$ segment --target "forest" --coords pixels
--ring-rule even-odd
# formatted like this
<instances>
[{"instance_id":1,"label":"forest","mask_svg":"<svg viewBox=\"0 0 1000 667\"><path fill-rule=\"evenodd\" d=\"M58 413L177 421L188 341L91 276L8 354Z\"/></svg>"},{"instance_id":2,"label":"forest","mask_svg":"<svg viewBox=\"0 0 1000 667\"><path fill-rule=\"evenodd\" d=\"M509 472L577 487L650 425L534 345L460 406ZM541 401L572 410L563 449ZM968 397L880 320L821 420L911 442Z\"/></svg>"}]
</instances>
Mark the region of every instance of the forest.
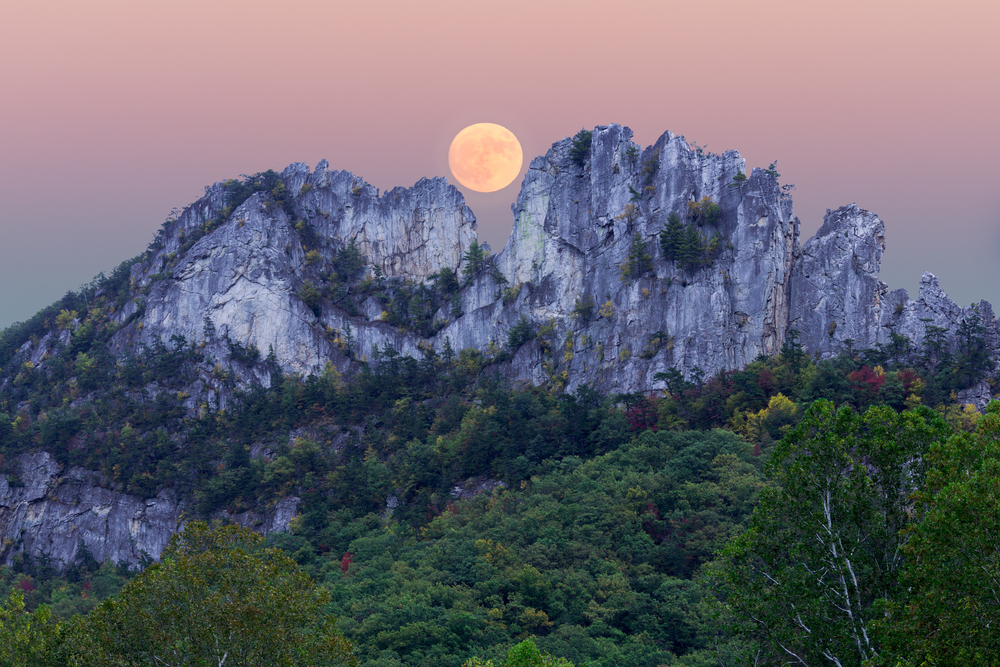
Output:
<instances>
[{"instance_id":1,"label":"forest","mask_svg":"<svg viewBox=\"0 0 1000 667\"><path fill-rule=\"evenodd\" d=\"M956 391L992 376L981 324L973 318L962 326L954 346L933 330L920 348L901 336L873 350L845 349L833 359L816 360L803 351L792 331L781 353L711 377L674 370L656 376L663 389L647 394L604 395L588 387L511 385L498 372L505 351L427 351L420 360L380 348L341 375L331 363L319 376L284 375L271 356L230 343L228 358L215 361L215 380L231 384L236 364L270 374L271 384L237 391L230 405L186 409L184 389L208 362L199 343L178 336L125 359L111 359L105 343L116 329L107 314L127 288L127 262L87 293L71 293L32 320L0 333L0 358L9 381L0 396L0 474L15 488L20 454L42 448L64 465L100 471L111 489L148 498L169 487L190 499L191 518L209 520L295 496L302 499L289 531L260 538L235 526L194 522L172 542L160 564L97 563L85 549L65 572L4 544L13 566L0 568L0 650L9 664L219 664L218 634L244 637L227 664L492 665L998 664L1000 651L990 625L997 620L1000 405L980 412L958 403ZM21 341L53 331L67 333L41 371L13 355ZM203 619L179 637L148 630L191 618ZM205 562L238 578L208 577ZM135 636L136 651L108 637ZM177 651L172 663L156 652L165 645ZM253 615L265 606L288 618ZM281 653L290 640L305 653ZM272 455L252 455L264 442Z\"/></svg>"}]
</instances>

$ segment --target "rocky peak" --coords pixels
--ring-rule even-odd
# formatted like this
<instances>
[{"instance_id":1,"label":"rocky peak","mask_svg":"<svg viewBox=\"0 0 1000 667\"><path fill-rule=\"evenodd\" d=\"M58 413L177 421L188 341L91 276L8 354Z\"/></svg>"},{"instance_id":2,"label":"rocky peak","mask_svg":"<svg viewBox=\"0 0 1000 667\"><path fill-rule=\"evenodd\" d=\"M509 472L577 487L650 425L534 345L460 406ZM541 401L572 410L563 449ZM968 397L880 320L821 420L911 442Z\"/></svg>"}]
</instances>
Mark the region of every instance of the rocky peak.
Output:
<instances>
[{"instance_id":1,"label":"rocky peak","mask_svg":"<svg viewBox=\"0 0 1000 667\"><path fill-rule=\"evenodd\" d=\"M852 204L826 213L823 224L817 233L803 245L792 277L791 290L793 307L788 326L801 332L800 340L806 349L822 356L830 356L840 351L848 339L858 348L873 347L880 339L882 312L888 288L878 277L881 258L885 248L884 224L877 215Z\"/></svg>"}]
</instances>

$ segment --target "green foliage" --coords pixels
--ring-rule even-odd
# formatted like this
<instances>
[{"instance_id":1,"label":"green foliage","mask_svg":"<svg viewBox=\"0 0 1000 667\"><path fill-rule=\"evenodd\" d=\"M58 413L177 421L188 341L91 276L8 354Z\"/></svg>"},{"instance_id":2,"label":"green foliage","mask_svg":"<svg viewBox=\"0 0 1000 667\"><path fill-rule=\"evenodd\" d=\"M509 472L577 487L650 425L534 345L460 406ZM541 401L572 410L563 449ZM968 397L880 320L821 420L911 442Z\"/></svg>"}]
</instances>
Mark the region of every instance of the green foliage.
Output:
<instances>
[{"instance_id":1,"label":"green foliage","mask_svg":"<svg viewBox=\"0 0 1000 667\"><path fill-rule=\"evenodd\" d=\"M722 249L723 239L721 232L716 230L707 242L698 230L700 224L716 224L721 214L719 206L705 197L700 203L689 202L689 212L692 219L691 223L685 225L678 214L673 212L668 215L667 222L658 234L661 250L665 259L676 262L679 267L689 270L695 270L711 263Z\"/></svg>"},{"instance_id":2,"label":"green foliage","mask_svg":"<svg viewBox=\"0 0 1000 667\"><path fill-rule=\"evenodd\" d=\"M651 185L659 169L660 149L655 149L643 163L640 175L642 179L643 185L647 186Z\"/></svg>"},{"instance_id":3,"label":"green foliage","mask_svg":"<svg viewBox=\"0 0 1000 667\"><path fill-rule=\"evenodd\" d=\"M440 292L443 297L448 297L456 293L460 290L460 285L454 270L448 267L444 267L431 277L435 284L436 289Z\"/></svg>"},{"instance_id":4,"label":"green foliage","mask_svg":"<svg viewBox=\"0 0 1000 667\"><path fill-rule=\"evenodd\" d=\"M318 318L320 314L320 291L310 280L305 280L298 290L298 296L306 306L312 310Z\"/></svg>"},{"instance_id":5,"label":"green foliage","mask_svg":"<svg viewBox=\"0 0 1000 667\"><path fill-rule=\"evenodd\" d=\"M10 593L0 605L0 664L11 667L42 667L59 664L52 659L62 634L60 625L52 619L51 609L44 605L30 613L26 611L22 591L16 590Z\"/></svg>"},{"instance_id":6,"label":"green foliage","mask_svg":"<svg viewBox=\"0 0 1000 667\"><path fill-rule=\"evenodd\" d=\"M50 608L54 618L65 620L77 614L86 614L105 599L118 593L132 574L124 568L118 568L109 562L101 563L94 561L85 547L81 547L78 557L79 562L60 575L43 561L37 562L23 555L16 559L17 569L0 567L0 595L5 596L18 591L23 595L26 609L31 612L45 605Z\"/></svg>"},{"instance_id":7,"label":"green foliage","mask_svg":"<svg viewBox=\"0 0 1000 667\"><path fill-rule=\"evenodd\" d=\"M463 667L573 667L572 663L564 659L555 657L540 651L532 639L528 639L511 648L507 654L506 659L496 663L492 660L483 661L478 658L474 658L464 663Z\"/></svg>"},{"instance_id":8,"label":"green foliage","mask_svg":"<svg viewBox=\"0 0 1000 667\"><path fill-rule=\"evenodd\" d=\"M352 648L337 631L332 621L320 613L329 595L315 588L310 578L280 550L262 548L262 537L237 525L211 529L204 522L193 522L172 538L159 564L150 567L130 582L119 595L102 603L86 620L90 642L87 659L96 664L122 665L173 664L210 667L222 664L315 665L353 664Z\"/></svg>"},{"instance_id":9,"label":"green foliage","mask_svg":"<svg viewBox=\"0 0 1000 667\"><path fill-rule=\"evenodd\" d=\"M583 168L585 165L590 152L592 140L592 131L581 129L573 138L571 147L569 153L570 160L578 167Z\"/></svg>"},{"instance_id":10,"label":"green foliage","mask_svg":"<svg viewBox=\"0 0 1000 667\"><path fill-rule=\"evenodd\" d=\"M859 415L847 407L838 409L824 400L810 406L802 422L774 450L767 465L776 486L763 491L745 533L732 541L711 568L718 595L733 618L733 629L766 647L774 659L791 659L801 664L860 664L879 655L879 642L871 623L878 618L878 601L895 596L902 563L901 550L907 539L904 530L911 524L910 497L924 479L923 459L933 443L947 435L947 425L929 409L900 413L879 406Z\"/></svg>"},{"instance_id":11,"label":"green foliage","mask_svg":"<svg viewBox=\"0 0 1000 667\"><path fill-rule=\"evenodd\" d=\"M648 251L646 242L639 233L633 235L627 257L620 268L622 280L630 280L637 279L653 271L653 263L652 256Z\"/></svg>"},{"instance_id":12,"label":"green foliage","mask_svg":"<svg viewBox=\"0 0 1000 667\"><path fill-rule=\"evenodd\" d=\"M974 434L960 433L931 447L927 457L930 468L925 487L916 494L914 507L916 514L914 525L907 531L908 542L903 548L906 566L900 582L901 595L887 605L887 615L878 623L878 629L887 636L887 647L879 664L907 666L932 665L952 666L1000 664L1000 641L995 630L1000 618L1000 602L997 598L1000 564L996 550L1000 540L1000 402L992 402Z\"/></svg>"},{"instance_id":13,"label":"green foliage","mask_svg":"<svg viewBox=\"0 0 1000 667\"><path fill-rule=\"evenodd\" d=\"M741 169L733 178L733 183L730 184L730 187L740 187L749 179Z\"/></svg>"},{"instance_id":14,"label":"green foliage","mask_svg":"<svg viewBox=\"0 0 1000 667\"><path fill-rule=\"evenodd\" d=\"M422 527L411 532L402 524L382 525L374 514L353 522L339 512L317 532L301 529L293 536L275 536L276 542L326 579L343 632L358 648L361 664L373 666L390 655L404 665L460 665L474 655L497 662L526 636L534 635L538 650L582 664L626 665L674 664L672 654L704 659L714 655L713 630L701 593L689 578L740 526L750 513L762 480L750 447L730 433L654 433L646 431L607 454L586 461L572 455L548 461L526 482L467 500L448 499L422 520ZM486 429L485 441L495 437L494 425L537 407L522 393L507 410L464 415L468 436ZM587 423L601 413L600 407L569 413L571 426L596 439L610 437L610 424ZM522 442L545 436L540 429L555 416L542 410Z\"/></svg>"},{"instance_id":15,"label":"green foliage","mask_svg":"<svg viewBox=\"0 0 1000 667\"><path fill-rule=\"evenodd\" d=\"M676 259L685 230L685 226L680 217L676 212L671 212L668 216L667 224L660 230L659 239L661 250L665 259L669 261L675 261Z\"/></svg>"},{"instance_id":16,"label":"green foliage","mask_svg":"<svg viewBox=\"0 0 1000 667\"><path fill-rule=\"evenodd\" d=\"M468 250L463 254L462 259L465 265L462 272L467 284L475 277L487 268L489 255L483 246L479 244L477 240L473 240Z\"/></svg>"},{"instance_id":17,"label":"green foliage","mask_svg":"<svg viewBox=\"0 0 1000 667\"><path fill-rule=\"evenodd\" d=\"M534 333L531 325L526 316L522 315L517 323L509 330L507 338L507 347L511 352L515 351L534 337Z\"/></svg>"},{"instance_id":18,"label":"green foliage","mask_svg":"<svg viewBox=\"0 0 1000 667\"><path fill-rule=\"evenodd\" d=\"M575 320L585 322L590 320L593 315L595 305L593 300L590 296L586 296L582 299L578 297L575 299L573 311L571 313L571 317Z\"/></svg>"},{"instance_id":19,"label":"green foliage","mask_svg":"<svg viewBox=\"0 0 1000 667\"><path fill-rule=\"evenodd\" d=\"M697 201L688 201L688 214L691 222L699 226L717 224L722 214L720 205L706 196Z\"/></svg>"},{"instance_id":20,"label":"green foliage","mask_svg":"<svg viewBox=\"0 0 1000 667\"><path fill-rule=\"evenodd\" d=\"M694 225L688 225L680 239L677 247L676 256L677 264L685 269L692 270L699 268L704 265L704 258L705 246L703 238Z\"/></svg>"},{"instance_id":21,"label":"green foliage","mask_svg":"<svg viewBox=\"0 0 1000 667\"><path fill-rule=\"evenodd\" d=\"M349 243L338 251L333 259L334 279L339 282L349 282L356 279L365 266L365 259L357 246L356 242L353 238Z\"/></svg>"}]
</instances>

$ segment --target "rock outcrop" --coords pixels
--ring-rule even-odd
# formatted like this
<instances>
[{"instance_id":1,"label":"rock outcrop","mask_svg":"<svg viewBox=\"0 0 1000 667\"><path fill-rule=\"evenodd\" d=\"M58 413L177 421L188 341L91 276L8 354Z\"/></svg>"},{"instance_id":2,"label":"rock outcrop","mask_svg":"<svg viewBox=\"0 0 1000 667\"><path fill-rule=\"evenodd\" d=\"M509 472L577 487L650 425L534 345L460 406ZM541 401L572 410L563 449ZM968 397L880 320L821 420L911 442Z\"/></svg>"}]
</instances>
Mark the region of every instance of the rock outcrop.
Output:
<instances>
[{"instance_id":1,"label":"rock outcrop","mask_svg":"<svg viewBox=\"0 0 1000 667\"><path fill-rule=\"evenodd\" d=\"M459 192L440 178L382 194L348 171L329 171L325 160L312 172L301 162L287 167L281 178L293 196L290 213L256 193L231 213L226 221L180 255L184 240L226 206L223 184L214 185L167 230L162 248L132 272L137 288L148 292L141 317L129 319L137 305L125 308L118 316L126 325L115 341L120 352L175 335L204 342L215 358L226 357L226 345L204 338L203 324L210 321L219 336L262 351L271 349L285 372L316 373L328 362L343 367L350 364L329 333L350 331L355 352L363 356L376 346L419 357L421 348L498 350L506 346L509 332L524 317L543 340L522 347L500 368L509 378L538 382L552 379L570 388L584 382L606 391L653 390L653 375L669 368L706 373L741 367L759 355L776 353L793 327L808 352L829 357L849 344L861 349L887 342L895 332L919 343L929 325L953 331L970 313L951 302L928 273L914 302L901 290L891 292L877 277L885 245L883 222L855 204L828 213L819 232L799 249L799 223L773 172L757 169L740 181L746 163L736 151L709 155L668 131L645 150L633 143L630 129L612 125L595 129L585 160L573 160L571 139L564 139L532 161L513 210L514 226L506 246L458 295L460 317L445 307L436 315L441 330L428 338L381 321L382 304L371 298L354 314L325 299L315 309L303 302L301 287L313 278L309 262L326 260L352 242L367 261L369 274L400 281L423 282L444 267L458 272L475 236L475 218ZM681 263L664 256L657 238L672 213L692 223L706 245L714 236L716 247L700 262ZM989 303L977 307L994 348L1000 339ZM625 271L636 243L643 245L651 263L637 271ZM301 225L306 223L318 239L317 254L310 258L303 244ZM268 379L248 370L240 380L267 384ZM697 214L704 201L718 207L709 215Z\"/></svg>"},{"instance_id":2,"label":"rock outcrop","mask_svg":"<svg viewBox=\"0 0 1000 667\"><path fill-rule=\"evenodd\" d=\"M150 253L131 269L132 298L112 315L119 327L109 346L115 355L129 355L180 336L199 345L207 357L203 377L186 391L191 412L203 404L223 405L232 391L212 380L212 365L241 349L267 355L284 373L320 373L330 364L343 370L378 348L420 357L428 350L471 348L494 356L494 368L512 380L548 382L571 389L583 383L608 393L659 389L654 374L676 367L687 375L739 368L761 355L778 353L794 328L808 353L827 358L850 346L859 349L889 344L901 335L918 345L930 334L953 346L962 326L978 325L994 357L1000 344L1000 329L988 302L961 309L940 288L936 276L924 274L916 300L902 290L891 291L878 277L885 240L882 220L853 204L828 213L818 233L799 247L799 222L774 170L755 169L748 175L740 153L708 154L668 131L646 149L634 144L630 129L612 125L593 130L588 151L566 138L531 163L513 208L514 228L504 248L470 275L434 316L433 327L421 329L388 322L383 311L392 290L425 289L445 270L461 276L476 237L476 219L459 191L439 178L382 193L349 172L295 163L281 173L282 199L262 190L229 209L230 183L217 183L164 229ZM21 487L0 478L0 534L6 537L4 559L21 550L67 564L84 544L96 558L136 562L144 553L155 559L182 520L183 501L166 492L146 500L110 491L100 474L77 469L62 471L44 451L21 458ZM292 497L261 514L231 517L265 531L285 529L298 501ZM69 330L25 343L18 360L41 368L52 349L69 341ZM331 269L347 247L359 251L364 264L351 283ZM257 364L234 364L238 383L268 386L272 371ZM990 397L988 384L963 391L962 398L981 407ZM671 220L686 234L682 253L671 235L661 246L661 233ZM532 335L514 341L511 332L527 327Z\"/></svg>"},{"instance_id":3,"label":"rock outcrop","mask_svg":"<svg viewBox=\"0 0 1000 667\"><path fill-rule=\"evenodd\" d=\"M563 140L532 162L514 209L515 225L507 245L492 261L493 270L482 273L460 292L460 318L441 309L442 330L428 340L380 321L381 306L372 302L354 316L326 301L313 310L300 297L310 262L293 218L256 193L231 213L225 223L198 240L181 256L184 240L225 206L222 184L216 184L167 231L161 249L132 272L137 289L147 292L140 318L133 315L139 303L119 313L125 326L115 340L120 353L176 335L205 342L218 359L227 351L203 336L203 323L210 321L220 337L273 352L285 372L319 372L328 360L343 366L328 332L350 330L361 355L378 346L417 356L421 346L483 349L504 347L509 330L525 316L535 331L547 328L549 344L525 346L503 369L510 377L534 381L557 378L569 387L585 382L605 390L630 391L652 388L654 373L672 367L713 373L780 350L790 312L790 280L797 249L798 223L773 174L757 169L743 182L733 181L746 167L739 153L706 154L669 132L645 150L632 143L629 129L614 125L595 129L587 159L579 164L570 157L571 139ZM311 173L299 162L284 170L283 181L294 196L294 217L306 222L320 239L319 261L354 241L372 271L390 279L425 280L443 267L457 271L474 238L475 218L458 191L442 179L424 180L409 189L398 188L382 194L348 172L328 172L324 161ZM683 267L662 258L657 236L672 212L687 221L698 202L710 202L717 209L697 222L703 243L716 236L712 260ZM651 261L648 269L622 273L635 239L644 244ZM266 377L244 376L243 381L268 382Z\"/></svg>"},{"instance_id":4,"label":"rock outcrop","mask_svg":"<svg viewBox=\"0 0 1000 667\"><path fill-rule=\"evenodd\" d=\"M146 559L158 559L171 536L183 526L186 503L169 490L161 491L156 497L144 499L117 492L107 484L102 474L77 468L61 471L58 463L45 451L22 455L18 461L15 487L6 476L0 476L0 533L3 537L0 562L9 566L17 556L24 553L37 560L42 558L57 567L74 562L83 546L99 561L136 563ZM265 533L286 530L298 504L298 498L285 498L263 513L248 512L225 516L230 520Z\"/></svg>"}]
</instances>

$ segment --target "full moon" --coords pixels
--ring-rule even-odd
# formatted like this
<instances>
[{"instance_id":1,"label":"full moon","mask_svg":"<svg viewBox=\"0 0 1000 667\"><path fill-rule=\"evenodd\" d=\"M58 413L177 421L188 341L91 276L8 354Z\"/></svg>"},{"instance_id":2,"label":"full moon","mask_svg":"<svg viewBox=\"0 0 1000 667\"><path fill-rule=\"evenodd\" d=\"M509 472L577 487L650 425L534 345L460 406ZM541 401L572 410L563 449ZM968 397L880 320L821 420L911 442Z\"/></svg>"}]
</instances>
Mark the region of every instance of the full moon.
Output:
<instances>
[{"instance_id":1,"label":"full moon","mask_svg":"<svg viewBox=\"0 0 1000 667\"><path fill-rule=\"evenodd\" d=\"M503 126L490 123L479 123L467 127L459 132L452 141L449 151L449 165L454 176L463 186L478 192L493 192L508 186L518 175L522 164L523 156L521 147L515 135Z\"/></svg>"}]
</instances>

